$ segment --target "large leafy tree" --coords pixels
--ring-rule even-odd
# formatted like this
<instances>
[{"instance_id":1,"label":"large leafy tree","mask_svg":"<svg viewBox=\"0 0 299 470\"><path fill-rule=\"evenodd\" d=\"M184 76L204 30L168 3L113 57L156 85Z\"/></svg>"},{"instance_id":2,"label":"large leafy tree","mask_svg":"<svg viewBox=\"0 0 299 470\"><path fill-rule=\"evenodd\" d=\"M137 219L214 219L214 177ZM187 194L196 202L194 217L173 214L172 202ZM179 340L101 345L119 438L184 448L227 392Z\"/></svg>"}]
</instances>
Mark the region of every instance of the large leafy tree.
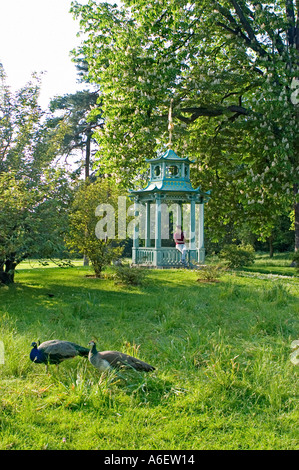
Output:
<instances>
[{"instance_id":1,"label":"large leafy tree","mask_svg":"<svg viewBox=\"0 0 299 470\"><path fill-rule=\"evenodd\" d=\"M66 216L70 201L69 182L63 173L59 175L56 171L50 170L44 173L42 181L37 185L32 183L28 177L17 178L14 172L0 174L0 282L7 284L14 283L15 269L20 262L27 258L51 258L55 257L62 258L67 256L64 240L64 236L68 229Z\"/></svg>"},{"instance_id":2,"label":"large leafy tree","mask_svg":"<svg viewBox=\"0 0 299 470\"><path fill-rule=\"evenodd\" d=\"M88 62L89 79L100 85L105 127L97 136L101 151L100 164L110 172L121 175L123 181L129 184L142 172L145 157L153 156L168 140L167 119L169 105L172 98L175 123L173 142L177 150L197 159L197 169L194 179L206 190L212 187L213 193L208 209L208 223L216 236L230 224L240 225L243 219L260 238L270 236L280 214L293 213L295 221L295 248L299 247L298 173L298 111L297 96L299 49L298 3L293 0L266 1L228 0L201 0L187 1L163 0L152 3L142 0L125 0L122 7L90 0L84 7L73 1L72 12L80 21L81 29L86 35L78 54Z\"/></svg>"},{"instance_id":3,"label":"large leafy tree","mask_svg":"<svg viewBox=\"0 0 299 470\"><path fill-rule=\"evenodd\" d=\"M71 198L70 184L62 168L55 168L53 164L59 148L57 137L48 127L44 114L38 105L39 87L39 81L36 77L16 93L12 93L6 83L5 71L0 67L1 78L0 95L0 247L0 283L14 283L15 267L24 259L30 257L51 257L61 255L64 248L63 240L66 229L66 214Z\"/></svg>"}]
</instances>

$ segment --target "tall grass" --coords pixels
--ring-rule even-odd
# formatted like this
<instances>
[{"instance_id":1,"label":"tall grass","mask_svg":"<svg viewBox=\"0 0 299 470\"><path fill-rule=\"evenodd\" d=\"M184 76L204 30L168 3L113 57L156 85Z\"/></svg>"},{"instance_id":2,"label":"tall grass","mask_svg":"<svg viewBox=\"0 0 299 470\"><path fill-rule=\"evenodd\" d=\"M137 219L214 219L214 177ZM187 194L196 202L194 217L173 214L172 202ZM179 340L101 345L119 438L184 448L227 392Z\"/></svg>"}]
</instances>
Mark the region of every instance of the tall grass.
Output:
<instances>
[{"instance_id":1,"label":"tall grass","mask_svg":"<svg viewBox=\"0 0 299 470\"><path fill-rule=\"evenodd\" d=\"M17 272L16 286L0 287L0 336L5 348L5 363L0 365L0 449L266 449L298 449L298 370L289 359L291 341L298 338L298 278L271 279L248 276L244 273L222 273L218 283L197 283L198 273L186 270L150 270L141 286L126 287L115 283L108 275L106 279L87 278L88 268L29 268ZM54 338L67 339L86 345L92 337L96 338L100 349L116 349L139 357L156 366L156 372L148 374L132 371L100 375L85 358L76 358L61 364L58 370L52 365L50 375L46 374L44 366L31 363L29 359L30 345L33 340Z\"/></svg>"}]
</instances>

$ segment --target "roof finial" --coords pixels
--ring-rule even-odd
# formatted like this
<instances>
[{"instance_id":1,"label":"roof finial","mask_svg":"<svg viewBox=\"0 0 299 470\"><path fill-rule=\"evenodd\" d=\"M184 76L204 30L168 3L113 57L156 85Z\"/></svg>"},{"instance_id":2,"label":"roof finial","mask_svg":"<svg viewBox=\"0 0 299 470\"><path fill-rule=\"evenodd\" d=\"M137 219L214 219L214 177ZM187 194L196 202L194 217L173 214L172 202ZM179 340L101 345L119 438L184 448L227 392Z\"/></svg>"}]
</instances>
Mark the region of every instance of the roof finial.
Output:
<instances>
[{"instance_id":1,"label":"roof finial","mask_svg":"<svg viewBox=\"0 0 299 470\"><path fill-rule=\"evenodd\" d=\"M168 123L169 137L169 141L167 145L169 149L171 149L172 143L172 133L174 126L172 119L172 110L173 98L171 98L169 110L168 119Z\"/></svg>"}]
</instances>

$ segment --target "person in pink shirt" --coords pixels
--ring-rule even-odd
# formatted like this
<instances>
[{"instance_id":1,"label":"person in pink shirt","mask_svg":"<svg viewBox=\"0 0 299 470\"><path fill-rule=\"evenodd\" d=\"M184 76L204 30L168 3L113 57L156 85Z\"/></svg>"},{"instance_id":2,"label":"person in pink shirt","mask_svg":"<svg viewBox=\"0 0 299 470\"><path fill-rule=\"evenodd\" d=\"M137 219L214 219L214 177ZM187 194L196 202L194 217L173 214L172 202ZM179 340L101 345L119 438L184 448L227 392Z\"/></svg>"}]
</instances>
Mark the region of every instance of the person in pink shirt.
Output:
<instances>
[{"instance_id":1,"label":"person in pink shirt","mask_svg":"<svg viewBox=\"0 0 299 470\"><path fill-rule=\"evenodd\" d=\"M183 234L182 228L180 225L176 225L176 230L173 237L176 245L176 249L178 249L181 253L182 255L181 260L184 265L186 262L186 249L184 233Z\"/></svg>"}]
</instances>

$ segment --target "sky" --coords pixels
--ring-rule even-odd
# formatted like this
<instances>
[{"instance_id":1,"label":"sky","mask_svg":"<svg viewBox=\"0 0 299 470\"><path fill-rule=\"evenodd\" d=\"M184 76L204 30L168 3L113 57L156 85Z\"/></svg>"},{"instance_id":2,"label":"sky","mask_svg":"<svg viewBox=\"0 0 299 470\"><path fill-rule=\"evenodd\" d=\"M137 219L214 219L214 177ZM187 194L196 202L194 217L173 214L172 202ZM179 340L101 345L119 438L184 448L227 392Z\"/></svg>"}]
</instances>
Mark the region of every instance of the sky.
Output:
<instances>
[{"instance_id":1,"label":"sky","mask_svg":"<svg viewBox=\"0 0 299 470\"><path fill-rule=\"evenodd\" d=\"M78 90L86 88L86 84L79 84L75 65L71 60L70 51L80 44L80 39L76 36L79 29L78 21L69 13L71 0L0 0L0 60L7 76L7 83L13 91L20 88L30 80L33 72L43 72L41 89L40 104L45 110L48 106L50 99L57 95L62 95L68 93L73 93ZM85 4L88 0L80 0L79 3Z\"/></svg>"}]
</instances>

